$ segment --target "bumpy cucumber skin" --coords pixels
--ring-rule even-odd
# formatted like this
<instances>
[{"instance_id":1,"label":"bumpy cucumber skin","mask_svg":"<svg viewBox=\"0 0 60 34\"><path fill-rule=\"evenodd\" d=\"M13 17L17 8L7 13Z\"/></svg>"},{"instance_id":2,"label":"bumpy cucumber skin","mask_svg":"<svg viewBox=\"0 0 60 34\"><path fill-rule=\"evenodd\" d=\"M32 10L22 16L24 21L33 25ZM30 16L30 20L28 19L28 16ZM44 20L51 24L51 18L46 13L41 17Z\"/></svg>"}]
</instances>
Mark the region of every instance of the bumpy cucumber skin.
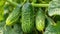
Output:
<instances>
[{"instance_id":1,"label":"bumpy cucumber skin","mask_svg":"<svg viewBox=\"0 0 60 34\"><path fill-rule=\"evenodd\" d=\"M43 30L45 26L45 15L44 15L42 10L40 9L39 9L36 16L36 27L38 31L43 31Z\"/></svg>"},{"instance_id":2,"label":"bumpy cucumber skin","mask_svg":"<svg viewBox=\"0 0 60 34\"><path fill-rule=\"evenodd\" d=\"M6 25L10 26L11 25L17 21L20 15L20 10L19 12L20 8L21 7L17 6L8 17L6 20Z\"/></svg>"},{"instance_id":3,"label":"bumpy cucumber skin","mask_svg":"<svg viewBox=\"0 0 60 34\"><path fill-rule=\"evenodd\" d=\"M32 5L29 3L25 3L22 8L22 28L23 32L27 32L28 33L32 31L34 26L34 14Z\"/></svg>"}]
</instances>

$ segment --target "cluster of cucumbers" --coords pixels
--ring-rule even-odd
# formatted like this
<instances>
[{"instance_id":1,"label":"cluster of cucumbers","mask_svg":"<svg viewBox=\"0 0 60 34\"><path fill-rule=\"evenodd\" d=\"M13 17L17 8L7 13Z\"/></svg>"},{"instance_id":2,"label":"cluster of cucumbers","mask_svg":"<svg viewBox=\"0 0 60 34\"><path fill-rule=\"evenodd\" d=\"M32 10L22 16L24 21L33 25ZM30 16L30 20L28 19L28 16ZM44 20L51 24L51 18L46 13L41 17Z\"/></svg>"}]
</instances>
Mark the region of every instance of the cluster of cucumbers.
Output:
<instances>
[{"instance_id":1,"label":"cluster of cucumbers","mask_svg":"<svg viewBox=\"0 0 60 34\"><path fill-rule=\"evenodd\" d=\"M33 3L32 0L22 0L23 1L19 0L18 2L16 2L17 0L15 0L15 1L13 0L14 2L12 2L8 0L7 2L12 3L11 5L15 5L14 8L12 8L12 10L10 12L7 12L7 14L4 15L4 16L7 15L7 17L5 18L5 20L4 20L5 22L4 22L5 23L3 29L1 29L2 30L1 33L3 33L3 34L57 34L57 33L54 33L54 31L58 32L58 34L59 34L60 31L58 31L59 30L58 25L55 25L59 23L54 23L57 22L58 18L55 17L55 15L58 15L59 14L60 15L60 13L57 12L55 11L59 11L59 10L57 10L59 6L58 5L59 3L57 3L57 5L53 3L53 1L55 2L58 2L58 0L57 1L56 0L53 0L53 1L50 0L49 1L48 0L42 1L42 0L33 0ZM44 3L47 3L50 2L49 4L46 4L46 5ZM43 3L39 5L39 3ZM33 4L36 3L36 5ZM43 5L45 5L45 7ZM47 8L46 6L48 6ZM56 6L58 6L57 8ZM55 12L53 12L54 10ZM39 5L39 8L38 5ZM53 14L53 13L55 13ZM58 22L60 22L58 21ZM55 26L57 26L55 27ZM57 29L55 30L55 29ZM21 1L21 2L20 1ZM23 2L24 1L24 2ZM47 1L48 1L48 2ZM50 2L51 1L51 2ZM15 2L15 3L14 2ZM20 2L20 3L19 3ZM51 3L52 3L52 4ZM52 5L53 4L53 5ZM55 5L56 5L56 6ZM42 7L41 7L42 6ZM10 7L11 8L11 7ZM10 10L10 9L9 10ZM52 13L53 12L53 13ZM56 14L57 13L57 14ZM54 18L55 18L55 19ZM51 30L50 30L51 29ZM3 31L3 32L2 32Z\"/></svg>"},{"instance_id":2,"label":"cluster of cucumbers","mask_svg":"<svg viewBox=\"0 0 60 34\"><path fill-rule=\"evenodd\" d=\"M20 16L21 16L20 20L21 22L20 22L21 26L23 32L28 33L33 31L36 26L36 29L39 31L43 31L45 26L45 17L44 13L41 8L39 8L35 16L34 11L34 7L30 4L32 3L26 2L23 6L19 5L20 6L16 6L16 7L9 15L6 20L6 24L7 26L11 26L15 24L16 21L19 21L19 20L18 20ZM33 17L37 16L36 17L36 18Z\"/></svg>"}]
</instances>

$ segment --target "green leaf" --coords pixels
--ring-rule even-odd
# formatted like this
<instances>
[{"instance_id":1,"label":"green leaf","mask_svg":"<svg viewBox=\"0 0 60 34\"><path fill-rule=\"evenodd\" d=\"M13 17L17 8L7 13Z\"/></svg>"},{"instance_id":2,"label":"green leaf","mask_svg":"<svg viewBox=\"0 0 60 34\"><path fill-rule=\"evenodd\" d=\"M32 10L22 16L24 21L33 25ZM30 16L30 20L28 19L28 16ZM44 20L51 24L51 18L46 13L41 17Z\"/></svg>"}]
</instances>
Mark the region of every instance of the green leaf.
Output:
<instances>
[{"instance_id":1,"label":"green leaf","mask_svg":"<svg viewBox=\"0 0 60 34\"><path fill-rule=\"evenodd\" d=\"M49 17L46 15L45 15L47 20L46 20L48 25L47 26L50 24L52 25L56 25L56 24L53 19Z\"/></svg>"},{"instance_id":2,"label":"green leaf","mask_svg":"<svg viewBox=\"0 0 60 34\"><path fill-rule=\"evenodd\" d=\"M4 28L3 28L5 24L5 21L1 21L3 22L0 22L0 34L3 34L4 32Z\"/></svg>"},{"instance_id":3,"label":"green leaf","mask_svg":"<svg viewBox=\"0 0 60 34\"><path fill-rule=\"evenodd\" d=\"M13 31L17 33L14 34L23 34L21 27L21 25L17 24L15 24L13 30L15 30Z\"/></svg>"},{"instance_id":4,"label":"green leaf","mask_svg":"<svg viewBox=\"0 0 60 34\"><path fill-rule=\"evenodd\" d=\"M3 34L3 27L0 27L0 34Z\"/></svg>"},{"instance_id":5,"label":"green leaf","mask_svg":"<svg viewBox=\"0 0 60 34\"><path fill-rule=\"evenodd\" d=\"M5 3L8 3L4 5L4 14L11 13L12 11L15 7L7 2Z\"/></svg>"},{"instance_id":6,"label":"green leaf","mask_svg":"<svg viewBox=\"0 0 60 34\"><path fill-rule=\"evenodd\" d=\"M4 34L9 34L9 31L13 28L10 26L6 26L4 29ZM6 28L6 29L5 30L5 28Z\"/></svg>"},{"instance_id":7,"label":"green leaf","mask_svg":"<svg viewBox=\"0 0 60 34\"><path fill-rule=\"evenodd\" d=\"M4 15L4 5L6 0L0 0L0 20L1 22L4 18L3 19Z\"/></svg>"},{"instance_id":8,"label":"green leaf","mask_svg":"<svg viewBox=\"0 0 60 34\"><path fill-rule=\"evenodd\" d=\"M60 0L53 0L49 3L48 12L49 16L58 15L60 15Z\"/></svg>"},{"instance_id":9,"label":"green leaf","mask_svg":"<svg viewBox=\"0 0 60 34\"><path fill-rule=\"evenodd\" d=\"M0 8L5 4L5 0L0 0Z\"/></svg>"},{"instance_id":10,"label":"green leaf","mask_svg":"<svg viewBox=\"0 0 60 34\"><path fill-rule=\"evenodd\" d=\"M44 34L60 34L60 21L58 22L57 22L55 26L49 23L45 30Z\"/></svg>"},{"instance_id":11,"label":"green leaf","mask_svg":"<svg viewBox=\"0 0 60 34\"><path fill-rule=\"evenodd\" d=\"M52 0L43 0L47 3L48 3Z\"/></svg>"},{"instance_id":12,"label":"green leaf","mask_svg":"<svg viewBox=\"0 0 60 34\"><path fill-rule=\"evenodd\" d=\"M4 18L3 19L4 13L4 11L2 7L0 10L0 20L1 22Z\"/></svg>"},{"instance_id":13,"label":"green leaf","mask_svg":"<svg viewBox=\"0 0 60 34\"><path fill-rule=\"evenodd\" d=\"M20 26L18 24L16 24L14 25L12 26L14 27L10 26L6 26L6 30L4 30L4 34L23 34L23 33Z\"/></svg>"},{"instance_id":14,"label":"green leaf","mask_svg":"<svg viewBox=\"0 0 60 34\"><path fill-rule=\"evenodd\" d=\"M17 3L20 4L25 1L23 0L12 0L12 1Z\"/></svg>"},{"instance_id":15,"label":"green leaf","mask_svg":"<svg viewBox=\"0 0 60 34\"><path fill-rule=\"evenodd\" d=\"M3 22L0 22L0 27L4 27L5 23L5 21L1 21Z\"/></svg>"}]
</instances>

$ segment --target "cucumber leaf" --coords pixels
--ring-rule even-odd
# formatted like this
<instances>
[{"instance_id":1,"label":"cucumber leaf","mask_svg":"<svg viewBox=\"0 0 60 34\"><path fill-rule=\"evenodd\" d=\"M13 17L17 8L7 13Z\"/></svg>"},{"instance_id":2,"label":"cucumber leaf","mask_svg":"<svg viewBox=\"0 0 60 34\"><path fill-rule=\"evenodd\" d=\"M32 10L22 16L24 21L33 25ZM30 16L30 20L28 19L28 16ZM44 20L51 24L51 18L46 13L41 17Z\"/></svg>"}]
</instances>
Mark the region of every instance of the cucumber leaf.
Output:
<instances>
[{"instance_id":1,"label":"cucumber leaf","mask_svg":"<svg viewBox=\"0 0 60 34\"><path fill-rule=\"evenodd\" d=\"M0 8L0 20L1 22L4 18L3 19L4 13L3 7L1 10Z\"/></svg>"},{"instance_id":2,"label":"cucumber leaf","mask_svg":"<svg viewBox=\"0 0 60 34\"><path fill-rule=\"evenodd\" d=\"M14 25L12 26L14 27L10 26L6 26L6 30L4 30L4 34L23 34L22 30L21 32L21 27L17 24L16 24Z\"/></svg>"},{"instance_id":3,"label":"cucumber leaf","mask_svg":"<svg viewBox=\"0 0 60 34\"><path fill-rule=\"evenodd\" d=\"M49 16L60 15L60 0L53 0L49 3L48 12Z\"/></svg>"},{"instance_id":4,"label":"cucumber leaf","mask_svg":"<svg viewBox=\"0 0 60 34\"><path fill-rule=\"evenodd\" d=\"M58 21L54 27L53 25L49 23L48 26L47 26L45 31L44 34L60 34L60 20L59 23Z\"/></svg>"},{"instance_id":5,"label":"cucumber leaf","mask_svg":"<svg viewBox=\"0 0 60 34\"><path fill-rule=\"evenodd\" d=\"M4 5L6 0L0 0L0 8Z\"/></svg>"},{"instance_id":6,"label":"cucumber leaf","mask_svg":"<svg viewBox=\"0 0 60 34\"><path fill-rule=\"evenodd\" d=\"M0 20L1 22L4 18L3 19L4 15L4 5L6 1L7 0L0 0Z\"/></svg>"}]
</instances>

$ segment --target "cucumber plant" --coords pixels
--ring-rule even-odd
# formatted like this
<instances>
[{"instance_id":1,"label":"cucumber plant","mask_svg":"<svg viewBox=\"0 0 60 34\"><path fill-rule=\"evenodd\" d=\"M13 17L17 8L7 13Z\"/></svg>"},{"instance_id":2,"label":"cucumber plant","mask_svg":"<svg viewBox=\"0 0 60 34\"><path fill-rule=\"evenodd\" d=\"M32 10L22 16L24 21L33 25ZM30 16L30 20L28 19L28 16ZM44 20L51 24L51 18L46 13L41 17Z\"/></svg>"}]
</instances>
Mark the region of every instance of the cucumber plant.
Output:
<instances>
[{"instance_id":1,"label":"cucumber plant","mask_svg":"<svg viewBox=\"0 0 60 34\"><path fill-rule=\"evenodd\" d=\"M59 19L60 15L60 0L0 0L0 34L60 34L60 17ZM57 17L56 18L56 16L57 16ZM7 26L8 26L8 27L7 28Z\"/></svg>"}]
</instances>

